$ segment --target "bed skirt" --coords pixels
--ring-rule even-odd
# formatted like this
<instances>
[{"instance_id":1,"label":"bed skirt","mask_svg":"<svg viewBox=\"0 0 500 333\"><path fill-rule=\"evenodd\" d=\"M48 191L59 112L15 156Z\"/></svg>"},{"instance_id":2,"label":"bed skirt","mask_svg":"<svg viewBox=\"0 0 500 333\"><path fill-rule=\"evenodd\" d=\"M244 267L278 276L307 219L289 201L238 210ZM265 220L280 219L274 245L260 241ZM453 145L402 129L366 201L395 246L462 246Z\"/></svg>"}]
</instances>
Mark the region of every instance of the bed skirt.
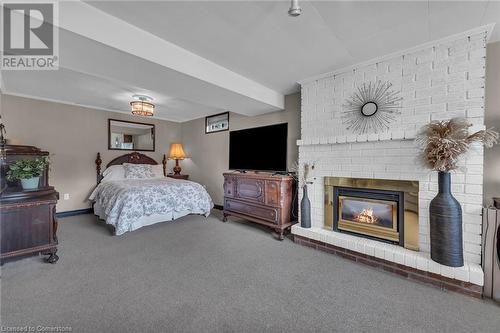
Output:
<instances>
[{"instance_id":1,"label":"bed skirt","mask_svg":"<svg viewBox=\"0 0 500 333\"><path fill-rule=\"evenodd\" d=\"M198 215L205 215L205 212L199 211L200 212L192 211L186 211L176 212L172 212L167 214L154 214L147 216L143 216L133 223L132 227L129 231L133 231L146 226L152 225L157 223L166 222L172 221L177 219L191 214ZM107 220L107 217L102 206L101 206L96 202L94 205L94 215L98 216L101 219L105 221Z\"/></svg>"}]
</instances>

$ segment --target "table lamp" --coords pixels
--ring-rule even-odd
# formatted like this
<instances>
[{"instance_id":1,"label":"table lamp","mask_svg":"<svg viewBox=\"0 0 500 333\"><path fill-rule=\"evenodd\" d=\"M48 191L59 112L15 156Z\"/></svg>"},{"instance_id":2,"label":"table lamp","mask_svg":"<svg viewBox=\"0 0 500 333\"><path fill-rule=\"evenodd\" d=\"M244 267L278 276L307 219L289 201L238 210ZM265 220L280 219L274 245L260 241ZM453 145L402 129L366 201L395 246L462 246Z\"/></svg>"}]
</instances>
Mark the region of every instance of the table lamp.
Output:
<instances>
[{"instance_id":1,"label":"table lamp","mask_svg":"<svg viewBox=\"0 0 500 333\"><path fill-rule=\"evenodd\" d=\"M173 159L176 161L176 165L173 169L174 175L180 175L181 169L179 165L179 160L182 160L186 158L186 156L181 143L172 143L170 147L169 156L168 154L168 159Z\"/></svg>"}]
</instances>

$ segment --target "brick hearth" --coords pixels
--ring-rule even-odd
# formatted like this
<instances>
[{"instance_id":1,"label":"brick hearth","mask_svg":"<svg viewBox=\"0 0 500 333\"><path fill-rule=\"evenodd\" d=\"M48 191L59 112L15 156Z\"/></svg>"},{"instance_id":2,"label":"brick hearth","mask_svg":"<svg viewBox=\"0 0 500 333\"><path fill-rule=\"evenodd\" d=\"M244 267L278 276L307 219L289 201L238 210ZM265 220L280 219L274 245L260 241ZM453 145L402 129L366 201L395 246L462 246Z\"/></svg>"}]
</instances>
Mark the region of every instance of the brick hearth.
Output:
<instances>
[{"instance_id":1,"label":"brick hearth","mask_svg":"<svg viewBox=\"0 0 500 333\"><path fill-rule=\"evenodd\" d=\"M323 242L303 237L297 235L293 235L295 243L322 251L340 256L346 259L361 263L372 267L378 269L393 273L407 279L426 284L444 290L456 292L478 298L482 298L482 287L472 283L449 278L429 272L424 271L371 256L347 249L339 247Z\"/></svg>"}]
</instances>

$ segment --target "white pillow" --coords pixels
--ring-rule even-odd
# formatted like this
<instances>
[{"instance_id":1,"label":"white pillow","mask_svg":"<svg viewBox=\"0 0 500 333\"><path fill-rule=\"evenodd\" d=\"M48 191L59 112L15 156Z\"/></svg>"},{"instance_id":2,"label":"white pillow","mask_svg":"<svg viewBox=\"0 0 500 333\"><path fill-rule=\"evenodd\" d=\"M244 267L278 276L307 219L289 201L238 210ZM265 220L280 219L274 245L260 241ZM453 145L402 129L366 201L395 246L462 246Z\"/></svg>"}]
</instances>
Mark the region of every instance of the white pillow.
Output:
<instances>
[{"instance_id":1,"label":"white pillow","mask_svg":"<svg viewBox=\"0 0 500 333\"><path fill-rule=\"evenodd\" d=\"M103 182L115 180L120 180L125 179L125 168L121 165L114 165L105 169L102 174L104 178L100 181Z\"/></svg>"},{"instance_id":2,"label":"white pillow","mask_svg":"<svg viewBox=\"0 0 500 333\"><path fill-rule=\"evenodd\" d=\"M102 178L101 182L126 179L125 176L125 167L122 165L112 165L104 170L102 173L103 178ZM154 178L165 178L163 171L163 165L159 164L157 165L151 165L152 171L154 175ZM134 164L136 165L149 166L148 164Z\"/></svg>"},{"instance_id":3,"label":"white pillow","mask_svg":"<svg viewBox=\"0 0 500 333\"><path fill-rule=\"evenodd\" d=\"M125 163L123 164L125 171L125 178L128 179L146 179L155 178L155 175L152 170L152 165L148 164L135 164Z\"/></svg>"},{"instance_id":4,"label":"white pillow","mask_svg":"<svg viewBox=\"0 0 500 333\"><path fill-rule=\"evenodd\" d=\"M164 178L163 165L159 164L157 165L152 165L152 170L155 176L155 178Z\"/></svg>"}]
</instances>

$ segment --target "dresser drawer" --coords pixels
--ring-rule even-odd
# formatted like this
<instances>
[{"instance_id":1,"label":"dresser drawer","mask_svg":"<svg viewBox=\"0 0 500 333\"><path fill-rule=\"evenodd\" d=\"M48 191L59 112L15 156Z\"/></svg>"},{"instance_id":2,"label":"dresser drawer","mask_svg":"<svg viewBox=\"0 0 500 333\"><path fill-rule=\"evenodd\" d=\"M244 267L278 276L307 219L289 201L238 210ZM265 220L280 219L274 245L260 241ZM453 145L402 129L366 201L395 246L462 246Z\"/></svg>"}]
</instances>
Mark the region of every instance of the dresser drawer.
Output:
<instances>
[{"instance_id":1,"label":"dresser drawer","mask_svg":"<svg viewBox=\"0 0 500 333\"><path fill-rule=\"evenodd\" d=\"M224 183L224 196L227 197L234 197L235 187L235 182L234 178L230 177L226 177Z\"/></svg>"},{"instance_id":2,"label":"dresser drawer","mask_svg":"<svg viewBox=\"0 0 500 333\"><path fill-rule=\"evenodd\" d=\"M236 200L226 199L225 201L224 210L247 215L251 217L257 218L268 221L274 223L278 223L280 218L280 209L278 208L261 206L257 205L250 204L246 202L240 202Z\"/></svg>"},{"instance_id":3,"label":"dresser drawer","mask_svg":"<svg viewBox=\"0 0 500 333\"><path fill-rule=\"evenodd\" d=\"M264 203L264 189L265 184L264 180L256 179L250 179L240 178L235 180L236 187L235 198L262 203Z\"/></svg>"}]
</instances>

